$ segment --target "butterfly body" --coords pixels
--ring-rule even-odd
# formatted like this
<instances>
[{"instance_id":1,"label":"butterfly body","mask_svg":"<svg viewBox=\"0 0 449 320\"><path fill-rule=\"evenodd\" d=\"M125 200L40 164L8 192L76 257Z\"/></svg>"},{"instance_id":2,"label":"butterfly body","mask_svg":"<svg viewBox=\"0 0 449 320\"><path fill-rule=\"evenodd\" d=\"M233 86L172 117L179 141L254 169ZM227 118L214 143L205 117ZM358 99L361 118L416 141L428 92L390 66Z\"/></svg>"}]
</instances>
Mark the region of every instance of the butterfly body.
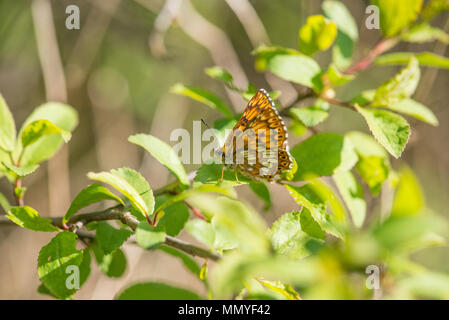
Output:
<instances>
[{"instance_id":1,"label":"butterfly body","mask_svg":"<svg viewBox=\"0 0 449 320\"><path fill-rule=\"evenodd\" d=\"M292 168L293 162L289 151L287 138L288 134L284 123L277 111L271 98L266 90L260 89L256 94L249 102L241 117L227 138L224 145L220 150L223 161L226 167L237 170L250 179L258 181L276 181L281 179L281 173Z\"/></svg>"}]
</instances>

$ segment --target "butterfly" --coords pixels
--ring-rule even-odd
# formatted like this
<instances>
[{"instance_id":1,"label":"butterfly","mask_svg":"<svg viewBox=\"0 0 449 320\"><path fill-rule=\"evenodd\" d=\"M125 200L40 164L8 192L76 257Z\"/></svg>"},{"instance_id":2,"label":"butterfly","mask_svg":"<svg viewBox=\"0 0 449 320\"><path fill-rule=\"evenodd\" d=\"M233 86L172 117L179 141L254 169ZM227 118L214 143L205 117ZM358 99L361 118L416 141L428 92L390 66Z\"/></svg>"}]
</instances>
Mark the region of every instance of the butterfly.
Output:
<instances>
[{"instance_id":1,"label":"butterfly","mask_svg":"<svg viewBox=\"0 0 449 320\"><path fill-rule=\"evenodd\" d=\"M288 145L288 134L284 122L278 113L271 98L265 89L259 89L249 102L241 117L232 130L226 139L222 148L218 149L217 153L221 156L225 166L235 170L236 180L238 180L237 175L237 170L252 180L259 181L276 181L281 179L281 173L292 168L293 162ZM225 167L223 167L221 175L221 181L223 178L223 172Z\"/></svg>"}]
</instances>

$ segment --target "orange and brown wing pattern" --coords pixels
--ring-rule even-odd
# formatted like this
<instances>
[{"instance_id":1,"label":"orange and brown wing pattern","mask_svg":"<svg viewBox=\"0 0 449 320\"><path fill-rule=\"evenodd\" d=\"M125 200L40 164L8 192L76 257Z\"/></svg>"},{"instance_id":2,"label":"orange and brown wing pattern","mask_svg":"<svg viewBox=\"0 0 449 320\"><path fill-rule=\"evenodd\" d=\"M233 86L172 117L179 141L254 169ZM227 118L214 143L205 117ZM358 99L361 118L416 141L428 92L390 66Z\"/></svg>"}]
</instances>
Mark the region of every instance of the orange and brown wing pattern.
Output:
<instances>
[{"instance_id":1,"label":"orange and brown wing pattern","mask_svg":"<svg viewBox=\"0 0 449 320\"><path fill-rule=\"evenodd\" d=\"M242 116L235 126L232 132L228 137L222 149L224 157L226 150L233 150L233 160L239 170L245 175L255 179L262 178L270 181L283 171L291 168L292 162L287 143L288 134L284 123L277 111L272 100L264 89L260 89L256 94L249 102ZM242 162L235 162L240 157L245 161Z\"/></svg>"}]
</instances>

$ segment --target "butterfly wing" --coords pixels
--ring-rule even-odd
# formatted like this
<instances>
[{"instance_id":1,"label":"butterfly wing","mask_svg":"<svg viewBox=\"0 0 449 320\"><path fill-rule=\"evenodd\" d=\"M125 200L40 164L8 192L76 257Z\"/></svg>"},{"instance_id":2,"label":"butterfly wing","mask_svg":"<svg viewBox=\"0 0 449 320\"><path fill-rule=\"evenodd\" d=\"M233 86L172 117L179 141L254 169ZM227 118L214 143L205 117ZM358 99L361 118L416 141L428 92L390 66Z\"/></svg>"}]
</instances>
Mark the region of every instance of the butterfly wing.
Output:
<instances>
[{"instance_id":1,"label":"butterfly wing","mask_svg":"<svg viewBox=\"0 0 449 320\"><path fill-rule=\"evenodd\" d=\"M232 132L228 137L222 150L225 157L227 150L233 150L232 162L237 164L238 169L244 174L252 178L261 178L269 180L275 179L281 171L287 170L292 167L292 162L287 143L288 134L284 123L277 111L272 100L264 89L260 89L256 94L249 102L242 116L235 126Z\"/></svg>"}]
</instances>

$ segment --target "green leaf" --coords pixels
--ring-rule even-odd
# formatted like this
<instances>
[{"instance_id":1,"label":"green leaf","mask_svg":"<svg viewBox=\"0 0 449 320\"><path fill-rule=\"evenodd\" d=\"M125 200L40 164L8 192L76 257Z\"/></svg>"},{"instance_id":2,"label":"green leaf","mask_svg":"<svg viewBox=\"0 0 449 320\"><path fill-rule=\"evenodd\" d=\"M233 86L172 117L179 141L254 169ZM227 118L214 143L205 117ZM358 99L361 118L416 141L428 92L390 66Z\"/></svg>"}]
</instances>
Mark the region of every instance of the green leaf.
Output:
<instances>
[{"instance_id":1,"label":"green leaf","mask_svg":"<svg viewBox=\"0 0 449 320\"><path fill-rule=\"evenodd\" d=\"M185 226L186 231L198 241L206 245L210 248L214 248L215 236L215 232L212 225L204 220L198 219L192 219L187 222Z\"/></svg>"},{"instance_id":2,"label":"green leaf","mask_svg":"<svg viewBox=\"0 0 449 320\"><path fill-rule=\"evenodd\" d=\"M34 164L36 165L23 166L19 167L12 164L6 162L2 162L2 164L10 174L11 172L13 176L20 177L24 177L34 172L39 166L40 165Z\"/></svg>"},{"instance_id":3,"label":"green leaf","mask_svg":"<svg viewBox=\"0 0 449 320\"><path fill-rule=\"evenodd\" d=\"M128 182L139 194L141 198L145 203L150 213L154 211L155 203L154 196L151 187L145 178L138 172L132 169L124 167L126 168L112 169L111 173L122 178Z\"/></svg>"},{"instance_id":4,"label":"green leaf","mask_svg":"<svg viewBox=\"0 0 449 320\"><path fill-rule=\"evenodd\" d=\"M429 20L431 19L440 13L449 10L449 2L446 0L430 0L424 7L422 10L421 15L424 20Z\"/></svg>"},{"instance_id":5,"label":"green leaf","mask_svg":"<svg viewBox=\"0 0 449 320\"><path fill-rule=\"evenodd\" d=\"M409 30L401 36L402 40L409 42L422 43L437 40L445 44L449 44L449 35L441 29L434 27L427 23L424 22L414 26Z\"/></svg>"},{"instance_id":6,"label":"green leaf","mask_svg":"<svg viewBox=\"0 0 449 320\"><path fill-rule=\"evenodd\" d=\"M400 173L400 178L398 186L395 193L391 214L391 216L396 217L414 215L420 213L424 209L425 205L425 200L424 195L421 189L419 182L413 172L407 167L403 167Z\"/></svg>"},{"instance_id":7,"label":"green leaf","mask_svg":"<svg viewBox=\"0 0 449 320\"><path fill-rule=\"evenodd\" d=\"M209 76L214 79L220 80L225 83L228 87L233 87L233 78L231 74L229 72L222 68L218 66L212 66L214 67L207 68L205 69L205 73Z\"/></svg>"},{"instance_id":8,"label":"green leaf","mask_svg":"<svg viewBox=\"0 0 449 320\"><path fill-rule=\"evenodd\" d=\"M270 281L260 280L261 284L272 291L275 292L279 293L284 296L286 300L301 300L300 296L291 285L277 281Z\"/></svg>"},{"instance_id":9,"label":"green leaf","mask_svg":"<svg viewBox=\"0 0 449 320\"><path fill-rule=\"evenodd\" d=\"M281 54L269 59L267 65L268 69L276 75L286 80L312 88L319 92L321 90L322 86L320 77L321 71L320 67L316 61L309 57L300 55L289 55Z\"/></svg>"},{"instance_id":10,"label":"green leaf","mask_svg":"<svg viewBox=\"0 0 449 320\"><path fill-rule=\"evenodd\" d=\"M310 56L319 51L327 50L332 44L337 34L337 25L333 22L326 19L321 15L314 15L308 17L305 25L300 28L299 33L299 50L305 54Z\"/></svg>"},{"instance_id":11,"label":"green leaf","mask_svg":"<svg viewBox=\"0 0 449 320\"><path fill-rule=\"evenodd\" d=\"M138 226L136 230L136 240L139 246L145 249L154 249L163 244L165 240L166 233L164 227L159 225L155 227L149 225L147 221L141 221Z\"/></svg>"},{"instance_id":12,"label":"green leaf","mask_svg":"<svg viewBox=\"0 0 449 320\"><path fill-rule=\"evenodd\" d=\"M117 175L112 172L111 173L105 172L96 173L90 172L88 175L89 179L105 183L110 185L121 193L130 201L133 206L142 216L136 218L141 218L144 216L152 214L153 208L148 208L147 204L140 195L138 191L123 178L119 175Z\"/></svg>"},{"instance_id":13,"label":"green leaf","mask_svg":"<svg viewBox=\"0 0 449 320\"><path fill-rule=\"evenodd\" d=\"M84 249L83 252L83 260L80 266L80 287L86 282L90 274L91 270L90 263L91 265L91 257L88 249Z\"/></svg>"},{"instance_id":14,"label":"green leaf","mask_svg":"<svg viewBox=\"0 0 449 320\"><path fill-rule=\"evenodd\" d=\"M291 195L298 205L302 206L308 209L314 221L318 224L320 228L329 233L337 237L341 238L343 237L342 233L339 229L339 227L336 223L334 218L327 213L326 212L324 203L321 203L321 198L320 200L308 198L304 193L304 188L286 184L285 186ZM309 225L307 229L312 234L316 237L319 233L314 225L310 224L306 216L305 215L304 223ZM308 212L304 213L308 215Z\"/></svg>"},{"instance_id":15,"label":"green leaf","mask_svg":"<svg viewBox=\"0 0 449 320\"><path fill-rule=\"evenodd\" d=\"M124 229L117 229L112 226L106 222L98 222L96 230L96 234L99 245L103 251L106 255L111 253L115 250L121 247L121 246L133 233L132 231Z\"/></svg>"},{"instance_id":16,"label":"green leaf","mask_svg":"<svg viewBox=\"0 0 449 320\"><path fill-rule=\"evenodd\" d=\"M200 196L205 193L216 193L225 195L229 197L234 197L236 194L231 194L228 190L218 186L214 185L201 185L192 189L186 190L170 198L158 206L155 212L158 212L164 210L169 207L178 202L183 201L189 198L196 196Z\"/></svg>"},{"instance_id":17,"label":"green leaf","mask_svg":"<svg viewBox=\"0 0 449 320\"><path fill-rule=\"evenodd\" d=\"M68 105L56 102L48 102L35 109L25 121L23 124L18 136L20 141L22 141L22 136L26 127L35 121L40 120L47 120L65 132L64 136L68 138L69 133L75 129L78 123L78 115L75 109ZM63 144L64 140L61 134L43 136L31 145L29 145L23 152L21 164L23 166L40 163L52 157L61 146ZM15 149L14 155L17 157L23 149L21 145Z\"/></svg>"},{"instance_id":18,"label":"green leaf","mask_svg":"<svg viewBox=\"0 0 449 320\"><path fill-rule=\"evenodd\" d=\"M91 247L99 267L102 272L109 277L113 278L117 278L122 276L126 270L127 262L126 257L121 249L115 249L112 253L108 254L104 254L103 250L99 246L96 242Z\"/></svg>"},{"instance_id":19,"label":"green leaf","mask_svg":"<svg viewBox=\"0 0 449 320\"><path fill-rule=\"evenodd\" d=\"M438 216L430 215L414 215L410 216L401 216L391 217L372 231L375 238L383 247L395 252L395 254L402 253L407 253L416 248L417 244L422 243L423 238L435 233L441 235L447 234L448 226L446 221Z\"/></svg>"},{"instance_id":20,"label":"green leaf","mask_svg":"<svg viewBox=\"0 0 449 320\"><path fill-rule=\"evenodd\" d=\"M344 69L350 66L355 44L358 39L358 30L356 22L349 11L343 3L339 1L327 0L323 2L322 7L325 16L336 23L338 28L337 38L333 47L333 61L338 69Z\"/></svg>"},{"instance_id":21,"label":"green leaf","mask_svg":"<svg viewBox=\"0 0 449 320\"><path fill-rule=\"evenodd\" d=\"M334 175L334 179L339 191L347 206L350 212L355 226L359 228L362 226L365 219L366 213L366 203L364 199L363 190L361 186L350 171L341 172Z\"/></svg>"},{"instance_id":22,"label":"green leaf","mask_svg":"<svg viewBox=\"0 0 449 320\"><path fill-rule=\"evenodd\" d=\"M50 242L41 249L38 259L38 275L43 284L56 296L63 299L71 296L77 289L69 289L66 283L68 275L66 272L68 266L76 266L80 267L83 261L83 251L76 249L76 245L77 235L71 232L60 232Z\"/></svg>"},{"instance_id":23,"label":"green leaf","mask_svg":"<svg viewBox=\"0 0 449 320\"><path fill-rule=\"evenodd\" d=\"M449 277L447 274L435 272L423 272L414 274L408 277L403 278L398 281L396 290L393 293L393 299L414 300L422 300L426 299L433 300L447 300L449 297ZM400 295L396 297L395 293Z\"/></svg>"},{"instance_id":24,"label":"green leaf","mask_svg":"<svg viewBox=\"0 0 449 320\"><path fill-rule=\"evenodd\" d=\"M356 166L357 171L362 179L367 183L373 195L377 195L380 191L383 183L388 178L390 170L390 166L388 160L382 157L376 156L360 156L359 161Z\"/></svg>"},{"instance_id":25,"label":"green leaf","mask_svg":"<svg viewBox=\"0 0 449 320\"><path fill-rule=\"evenodd\" d=\"M81 209L93 203L98 202L104 200L113 200L123 205L124 205L123 201L118 197L112 193L106 188L97 184L93 184L88 186L78 193L78 194L72 202L62 221L63 223L67 223L73 215Z\"/></svg>"},{"instance_id":26,"label":"green leaf","mask_svg":"<svg viewBox=\"0 0 449 320\"><path fill-rule=\"evenodd\" d=\"M263 182L259 183L254 182L250 182L249 185L251 189L258 197L264 201L265 205L264 210L266 211L270 209L271 205L271 199L270 192L268 188Z\"/></svg>"},{"instance_id":27,"label":"green leaf","mask_svg":"<svg viewBox=\"0 0 449 320\"><path fill-rule=\"evenodd\" d=\"M404 99L409 98L414 92L418 84L420 76L420 70L418 60L413 56L412 56L407 66L403 69L391 79L386 82L377 89L373 101L373 106L386 106L395 104L399 102Z\"/></svg>"},{"instance_id":28,"label":"green leaf","mask_svg":"<svg viewBox=\"0 0 449 320\"><path fill-rule=\"evenodd\" d=\"M10 152L14 150L16 138L16 129L14 120L12 115L6 102L0 93L0 149Z\"/></svg>"},{"instance_id":29,"label":"green leaf","mask_svg":"<svg viewBox=\"0 0 449 320\"><path fill-rule=\"evenodd\" d=\"M328 69L325 75L330 84L335 87L336 86L340 86L345 84L348 82L352 81L355 77L356 76L352 75L341 73L335 65L336 64L331 64Z\"/></svg>"},{"instance_id":30,"label":"green leaf","mask_svg":"<svg viewBox=\"0 0 449 320\"><path fill-rule=\"evenodd\" d=\"M8 200L5 196L5 195L0 192L0 207L5 211L3 212L8 213L10 210L11 206Z\"/></svg>"},{"instance_id":31,"label":"green leaf","mask_svg":"<svg viewBox=\"0 0 449 320\"><path fill-rule=\"evenodd\" d=\"M359 157L359 160L356 166L357 171L362 179L367 183L373 195L377 195L381 188L383 182L388 178L390 170L390 166L388 154L384 148L370 135L357 131L353 131L346 134L346 135L352 142Z\"/></svg>"},{"instance_id":32,"label":"green leaf","mask_svg":"<svg viewBox=\"0 0 449 320\"><path fill-rule=\"evenodd\" d=\"M171 87L171 92L176 94L185 96L189 97L194 100L198 101L210 107L211 108L219 111L228 118L233 118L233 113L229 106L225 104L222 100L208 91L193 87L189 86L185 86L179 83Z\"/></svg>"},{"instance_id":33,"label":"green leaf","mask_svg":"<svg viewBox=\"0 0 449 320\"><path fill-rule=\"evenodd\" d=\"M300 220L301 228L305 233L311 237L324 240L325 236L325 231L321 228L320 224L316 221L312 215L310 210L306 208L303 208L300 213Z\"/></svg>"},{"instance_id":34,"label":"green leaf","mask_svg":"<svg viewBox=\"0 0 449 320\"><path fill-rule=\"evenodd\" d=\"M203 184L215 184L221 180L221 175L223 164L218 164L212 163L210 164L203 164L197 171L197 173L194 179L195 182L199 182ZM227 181L231 182L236 185L248 182L252 181L249 178L245 177L238 172L238 183L235 177L235 173L234 170L227 170L226 167L223 176L223 181Z\"/></svg>"},{"instance_id":35,"label":"green leaf","mask_svg":"<svg viewBox=\"0 0 449 320\"><path fill-rule=\"evenodd\" d=\"M127 288L122 292L118 296L116 299L121 300L199 300L201 299L197 294L185 289L180 288L171 286L163 283L151 282L146 282L133 285Z\"/></svg>"},{"instance_id":36,"label":"green leaf","mask_svg":"<svg viewBox=\"0 0 449 320\"><path fill-rule=\"evenodd\" d=\"M350 131L344 135L350 140L354 147L357 154L360 156L368 157L369 156L375 156L383 158L388 160L388 154L384 148L370 135L362 132L356 131Z\"/></svg>"},{"instance_id":37,"label":"green leaf","mask_svg":"<svg viewBox=\"0 0 449 320\"><path fill-rule=\"evenodd\" d=\"M61 136L65 142L69 141L71 136L70 132L66 132L62 130L51 122L47 120L37 120L32 122L26 126L22 133L21 138L22 147L25 148L34 143L42 137L57 134L61 134Z\"/></svg>"},{"instance_id":38,"label":"green leaf","mask_svg":"<svg viewBox=\"0 0 449 320\"><path fill-rule=\"evenodd\" d=\"M434 114L430 109L418 102L412 99L408 98L402 100L398 103L386 105L381 107L385 108L404 114L411 116L435 126L439 125L438 124L438 120ZM368 90L363 92L351 101L360 105L361 106L368 104L373 100L375 92L374 90Z\"/></svg>"},{"instance_id":39,"label":"green leaf","mask_svg":"<svg viewBox=\"0 0 449 320\"><path fill-rule=\"evenodd\" d=\"M266 228L264 222L260 217L253 209L239 201L222 196L217 197L203 194L189 198L189 203L194 207L198 209L204 214L213 214L212 220L212 224L216 233L215 243L215 247L219 247L219 243L227 243L226 247L232 247L236 245L244 252L249 252L256 254L266 253L269 248L269 243L265 233Z\"/></svg>"},{"instance_id":40,"label":"green leaf","mask_svg":"<svg viewBox=\"0 0 449 320\"><path fill-rule=\"evenodd\" d=\"M6 217L21 227L36 231L47 232L54 232L59 230L56 226L52 225L52 220L50 219L43 218L32 208L28 206L24 206L22 207L11 207Z\"/></svg>"},{"instance_id":41,"label":"green leaf","mask_svg":"<svg viewBox=\"0 0 449 320\"><path fill-rule=\"evenodd\" d=\"M290 48L275 46L270 46L262 45L253 50L252 54L257 56L256 57L255 67L258 71L262 72L267 69L268 61L274 57L278 55L303 55L298 51Z\"/></svg>"},{"instance_id":42,"label":"green leaf","mask_svg":"<svg viewBox=\"0 0 449 320\"><path fill-rule=\"evenodd\" d=\"M316 106L312 106L308 107L303 107L291 108L289 112L291 117L302 122L305 126L309 127L314 126L322 122L327 119L329 113L328 111Z\"/></svg>"},{"instance_id":43,"label":"green leaf","mask_svg":"<svg viewBox=\"0 0 449 320\"><path fill-rule=\"evenodd\" d=\"M243 282L247 281L252 278L260 278L266 280L276 280L294 284L302 287L311 285L317 279L318 273L317 265L314 260L306 259L299 261L295 261L284 256L280 255L276 256L272 255L255 256L237 253L233 253L228 255L220 261L212 271L210 277L214 299L221 299L228 298L234 293L238 292L243 286Z\"/></svg>"},{"instance_id":44,"label":"green leaf","mask_svg":"<svg viewBox=\"0 0 449 320\"><path fill-rule=\"evenodd\" d=\"M200 277L201 268L195 260L195 259L188 255L180 251L168 246L162 245L159 249L164 252L168 254L181 260L185 267L198 277Z\"/></svg>"},{"instance_id":45,"label":"green leaf","mask_svg":"<svg viewBox=\"0 0 449 320\"><path fill-rule=\"evenodd\" d=\"M189 209L184 203L180 202L176 202L169 206L164 209L164 214L162 218L158 221L158 226L163 226L167 234L171 236L177 236L183 229L185 224L189 218ZM156 207L158 208L160 204L168 200L168 197L158 197L156 203Z\"/></svg>"},{"instance_id":46,"label":"green leaf","mask_svg":"<svg viewBox=\"0 0 449 320\"><path fill-rule=\"evenodd\" d=\"M290 152L298 164L299 168L294 177L293 181L308 179L321 176L330 176L336 172L349 170L354 166L357 161L357 156L350 141L339 134L331 133L320 133L305 140L301 143L295 146Z\"/></svg>"},{"instance_id":47,"label":"green leaf","mask_svg":"<svg viewBox=\"0 0 449 320\"><path fill-rule=\"evenodd\" d=\"M417 54L408 52L396 52L392 53L383 55L376 58L375 63L378 65L403 65L409 63L410 56L414 56L417 58L420 65L440 68L449 69L449 58L442 56L429 52L425 52Z\"/></svg>"},{"instance_id":48,"label":"green leaf","mask_svg":"<svg viewBox=\"0 0 449 320\"><path fill-rule=\"evenodd\" d=\"M144 134L138 134L129 137L128 141L135 144L140 146L150 153L154 157L160 162L175 175L181 184L186 187L189 186L189 181L183 165L174 151L169 145L155 137L150 135Z\"/></svg>"},{"instance_id":49,"label":"green leaf","mask_svg":"<svg viewBox=\"0 0 449 320\"><path fill-rule=\"evenodd\" d=\"M386 37L391 37L398 34L403 30L411 25L416 19L421 9L422 4L423 0L398 0L394 1L384 0L373 0L372 3L378 6L380 11L380 23L381 29L383 33Z\"/></svg>"},{"instance_id":50,"label":"green leaf","mask_svg":"<svg viewBox=\"0 0 449 320\"><path fill-rule=\"evenodd\" d=\"M411 116L417 119L425 122L430 124L434 126L438 126L439 122L435 115L429 108L422 104L412 99L405 99L395 104L389 105L388 104L387 108L394 111Z\"/></svg>"},{"instance_id":51,"label":"green leaf","mask_svg":"<svg viewBox=\"0 0 449 320\"><path fill-rule=\"evenodd\" d=\"M309 253L305 247L305 243L309 238L307 234L301 229L300 216L300 212L295 211L284 214L275 221L269 231L269 235L273 247L277 253L287 256L292 259L299 259L308 255Z\"/></svg>"},{"instance_id":52,"label":"green leaf","mask_svg":"<svg viewBox=\"0 0 449 320\"><path fill-rule=\"evenodd\" d=\"M403 117L385 110L373 109L366 109L355 105L356 110L364 117L373 135L380 144L386 148L386 150L396 158L399 158L408 141L410 134L410 127L407 121Z\"/></svg>"}]
</instances>

